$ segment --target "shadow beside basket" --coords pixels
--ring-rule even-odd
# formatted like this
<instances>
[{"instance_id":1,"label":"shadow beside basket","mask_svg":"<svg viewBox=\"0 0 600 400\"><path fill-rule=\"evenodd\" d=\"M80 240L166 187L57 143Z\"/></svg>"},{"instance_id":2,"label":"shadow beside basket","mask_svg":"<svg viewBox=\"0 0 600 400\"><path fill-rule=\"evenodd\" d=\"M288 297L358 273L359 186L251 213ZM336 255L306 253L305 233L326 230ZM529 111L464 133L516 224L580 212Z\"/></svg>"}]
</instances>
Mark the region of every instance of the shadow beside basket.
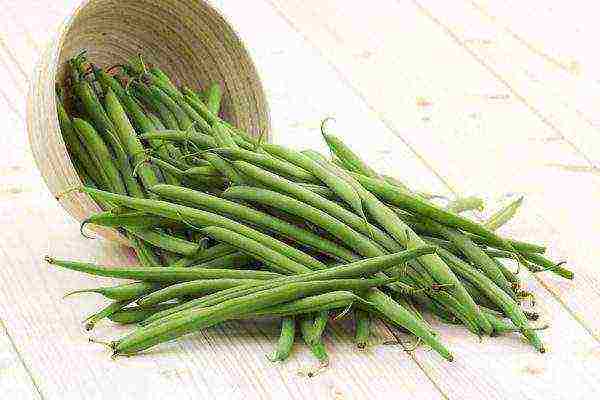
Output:
<instances>
[{"instance_id":1,"label":"shadow beside basket","mask_svg":"<svg viewBox=\"0 0 600 400\"><path fill-rule=\"evenodd\" d=\"M225 118L254 135L269 131L269 114L264 92L256 69L245 47L229 23L208 3L198 0L91 0L83 3L66 19L40 60L33 77L27 105L27 128L34 158L48 188L55 197L68 190L82 185L68 154L60 132L55 103L55 84L61 84L65 73L65 62L85 49L90 60L102 67L123 63L141 53L146 62L159 66L169 74L177 85L183 84L196 89L214 82L220 83L224 92L222 108ZM77 192L59 198L60 205L72 216L80 222L100 209L89 196ZM112 230L94 227L95 232L108 239L124 242L124 238Z\"/></svg>"}]
</instances>

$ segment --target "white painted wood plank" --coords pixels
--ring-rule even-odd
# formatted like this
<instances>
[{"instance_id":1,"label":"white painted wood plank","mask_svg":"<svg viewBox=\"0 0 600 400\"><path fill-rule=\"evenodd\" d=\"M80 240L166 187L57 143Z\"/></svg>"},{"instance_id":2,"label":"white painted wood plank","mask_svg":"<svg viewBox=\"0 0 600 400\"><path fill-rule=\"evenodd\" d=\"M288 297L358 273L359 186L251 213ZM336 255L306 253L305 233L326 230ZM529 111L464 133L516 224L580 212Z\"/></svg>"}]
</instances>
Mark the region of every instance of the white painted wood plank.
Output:
<instances>
[{"instance_id":1,"label":"white painted wood plank","mask_svg":"<svg viewBox=\"0 0 600 400\"><path fill-rule=\"evenodd\" d=\"M578 210L588 215L587 231L562 233L580 244L579 250L567 255L580 259L585 254L596 254L594 244L585 238L598 227L592 205L598 200L597 185L587 176L576 181L548 170L545 164L552 162L586 162L564 142L546 140L554 134L500 82L462 49L447 38L444 30L427 20L410 2L380 2L377 7L366 8L347 2L287 2L272 1L274 5L325 55L347 81L400 134L414 147L457 193L488 193L495 199L510 190L531 195L536 205L526 222L518 220L511 230L516 236L536 240L550 239L549 233L564 228L547 215L565 212L565 195L557 197L559 190L569 187L569 195L585 199ZM468 353L478 350L462 348L456 354L473 362L449 369L435 361L420 359L427 371L440 371L435 380L449 396L463 397L488 395L490 389L497 398L505 398L516 392L526 396L533 396L520 388L520 371L510 371L486 384L465 385L476 381L491 361L508 352L503 346L493 344L490 359L473 360ZM528 279L527 284L548 303L553 322L551 334L544 334L553 349L567 336L580 345L581 355L598 344L535 280ZM573 348L568 346L543 361L547 365L541 386L548 395L553 394L552 377L563 370L562 363L568 361L577 371L571 370L575 377L585 373L569 355ZM593 303L597 302L596 275L586 273L594 266L575 264L578 279L572 283L558 283L566 292L579 294ZM593 318L594 309L581 307L583 302L568 302L568 308L587 324ZM349 133L345 138L357 148L365 147L367 141ZM540 356L520 354L522 362L538 362ZM540 206L552 225L537 216L535 212ZM585 390L591 390L597 390L597 385L588 383ZM544 278L544 283L559 281L554 278ZM525 208L521 215L527 215L530 208ZM550 242L554 251L557 242ZM585 189L579 190L584 181Z\"/></svg>"},{"instance_id":2,"label":"white painted wood plank","mask_svg":"<svg viewBox=\"0 0 600 400\"><path fill-rule=\"evenodd\" d=\"M8 334L0 320L0 386L3 391L4 398L19 400L40 399L41 398L27 370L14 347Z\"/></svg>"}]
</instances>

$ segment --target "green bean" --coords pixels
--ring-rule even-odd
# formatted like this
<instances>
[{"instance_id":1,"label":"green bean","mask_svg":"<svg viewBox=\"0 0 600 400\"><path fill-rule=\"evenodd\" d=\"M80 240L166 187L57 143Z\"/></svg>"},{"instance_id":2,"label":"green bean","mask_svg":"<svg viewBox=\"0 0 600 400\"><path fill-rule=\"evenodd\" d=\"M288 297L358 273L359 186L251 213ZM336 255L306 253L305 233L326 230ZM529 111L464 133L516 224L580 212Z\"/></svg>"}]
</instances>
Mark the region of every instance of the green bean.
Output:
<instances>
[{"instance_id":1,"label":"green bean","mask_svg":"<svg viewBox=\"0 0 600 400\"><path fill-rule=\"evenodd\" d=\"M498 267L506 279L511 285L514 291L518 291L521 286L521 282L518 276L518 270L515 274L507 268L506 265L495 258L490 257L492 260ZM528 258L525 256L526 260ZM487 251L486 254L487 256Z\"/></svg>"},{"instance_id":2,"label":"green bean","mask_svg":"<svg viewBox=\"0 0 600 400\"><path fill-rule=\"evenodd\" d=\"M161 102L155 98L149 86L135 80L131 82L130 87L134 96L151 110L157 113L161 122L167 129L178 130L179 126L175 117L171 111Z\"/></svg>"},{"instance_id":3,"label":"green bean","mask_svg":"<svg viewBox=\"0 0 600 400\"><path fill-rule=\"evenodd\" d=\"M79 161L85 173L101 188L105 190L110 190L111 188L107 179L103 172L103 170L98 168L98 161L95 161L84 146L77 134L74 127L61 102L57 100L57 110L61 132L65 142L65 144L74 161Z\"/></svg>"},{"instance_id":4,"label":"green bean","mask_svg":"<svg viewBox=\"0 0 600 400\"><path fill-rule=\"evenodd\" d=\"M82 222L82 226L89 224L115 228L124 227L132 227L142 229L156 227L172 227L178 225L175 221L138 211L116 215L111 211L106 211L94 214L93 214Z\"/></svg>"},{"instance_id":5,"label":"green bean","mask_svg":"<svg viewBox=\"0 0 600 400\"><path fill-rule=\"evenodd\" d=\"M143 240L157 247L177 254L181 254L187 256L192 256L200 250L200 246L197 244L153 229L143 229L131 227L124 228L129 232Z\"/></svg>"},{"instance_id":6,"label":"green bean","mask_svg":"<svg viewBox=\"0 0 600 400\"><path fill-rule=\"evenodd\" d=\"M184 98L188 104L194 108L211 127L215 127L217 125L222 122L218 117L218 116L211 112L207 105L201 101L197 101L193 96L185 95Z\"/></svg>"},{"instance_id":7,"label":"green bean","mask_svg":"<svg viewBox=\"0 0 600 400\"><path fill-rule=\"evenodd\" d=\"M84 326L87 331L93 330L96 324L102 320L109 317L119 311L126 307L126 306L130 304L135 300L129 299L131 300L116 301L112 302L107 306L103 308L98 312L90 316L84 320Z\"/></svg>"},{"instance_id":8,"label":"green bean","mask_svg":"<svg viewBox=\"0 0 600 400\"><path fill-rule=\"evenodd\" d=\"M354 303L368 305L362 298L349 291L333 291L327 293L305 297L300 299L265 308L250 314L244 314L242 318L255 318L285 316L293 316L302 314L317 313L323 313L324 318L318 322L314 321L313 326L316 330L313 332L315 341L319 340L325 324L328 319L328 311L341 308L346 308L350 306Z\"/></svg>"},{"instance_id":9,"label":"green bean","mask_svg":"<svg viewBox=\"0 0 600 400\"><path fill-rule=\"evenodd\" d=\"M355 329L355 337L354 341L359 349L365 349L368 345L370 334L371 319L370 314L362 310L358 309L354 311Z\"/></svg>"},{"instance_id":10,"label":"green bean","mask_svg":"<svg viewBox=\"0 0 600 400\"><path fill-rule=\"evenodd\" d=\"M96 164L97 171L103 174L110 186L111 190L117 193L123 194L128 193L121 175L114 161L109 149L93 127L87 121L77 118L73 119L73 126L81 138L90 155Z\"/></svg>"},{"instance_id":11,"label":"green bean","mask_svg":"<svg viewBox=\"0 0 600 400\"><path fill-rule=\"evenodd\" d=\"M221 243L199 252L195 255L190 257L185 257L180 260L172 265L172 267L187 267L192 265L196 265L201 263L210 261L237 252L236 248L227 244Z\"/></svg>"},{"instance_id":12,"label":"green bean","mask_svg":"<svg viewBox=\"0 0 600 400\"><path fill-rule=\"evenodd\" d=\"M237 149L238 146L230 132L217 115L212 112L207 106L201 102L198 102L189 96L185 96L184 99L211 127L211 132L219 146L227 148Z\"/></svg>"},{"instance_id":13,"label":"green bean","mask_svg":"<svg viewBox=\"0 0 600 400\"><path fill-rule=\"evenodd\" d=\"M182 96L175 85L172 82L167 74L162 71L159 67L154 66L149 69L150 74L151 74L159 80L154 79L150 79L150 81L157 85L170 96L173 98ZM147 73L144 77L149 78Z\"/></svg>"},{"instance_id":14,"label":"green bean","mask_svg":"<svg viewBox=\"0 0 600 400\"><path fill-rule=\"evenodd\" d=\"M206 134L212 134L211 132L212 128L211 127L201 115L182 98L174 99L177 104L187 115L191 119L196 132L202 132Z\"/></svg>"},{"instance_id":15,"label":"green bean","mask_svg":"<svg viewBox=\"0 0 600 400\"><path fill-rule=\"evenodd\" d=\"M354 152L339 138L333 135L325 133L322 125L322 135L332 153L340 160L341 160L345 168L351 171L375 178L380 176L376 171L371 168Z\"/></svg>"},{"instance_id":16,"label":"green bean","mask_svg":"<svg viewBox=\"0 0 600 400\"><path fill-rule=\"evenodd\" d=\"M374 240L389 251L396 251L400 250L400 246L391 238L377 227L372 225L366 227L362 219L338 204L328 200L293 182L270 172L266 171L247 162L238 161L234 163L234 167L248 177L265 185L273 190L289 195L307 204L323 211L334 217L364 235L373 235Z\"/></svg>"},{"instance_id":17,"label":"green bean","mask_svg":"<svg viewBox=\"0 0 600 400\"><path fill-rule=\"evenodd\" d=\"M197 93L188 87L184 86L181 89L181 91L184 96L188 96L197 102L202 103L203 101Z\"/></svg>"},{"instance_id":18,"label":"green bean","mask_svg":"<svg viewBox=\"0 0 600 400\"><path fill-rule=\"evenodd\" d=\"M244 296L222 302L212 307L192 309L184 312L179 317L159 324L142 327L112 344L115 355L133 354L165 341L170 340L200 329L206 328L243 314L252 313L266 307L291 301L315 294L324 293L336 290L344 290L361 291L371 287L383 285L394 280L387 278L377 278L373 279L339 279L324 281L316 281L285 284L275 288Z\"/></svg>"},{"instance_id":19,"label":"green bean","mask_svg":"<svg viewBox=\"0 0 600 400\"><path fill-rule=\"evenodd\" d=\"M189 189L164 185L157 185L151 190L161 198L198 208L202 208L238 218L253 224L281 234L293 240L304 244L330 255L347 261L357 259L356 255L333 242L307 231L297 227L287 222L246 206L220 198ZM326 266L321 263L311 263L308 267L315 268L323 268Z\"/></svg>"},{"instance_id":20,"label":"green bean","mask_svg":"<svg viewBox=\"0 0 600 400\"><path fill-rule=\"evenodd\" d=\"M51 258L48 256L44 259L50 264L58 266L75 271L87 273L92 275L110 277L125 279L133 279L148 282L181 282L202 279L219 279L223 278L242 279L252 279L267 280L276 278L282 275L265 271L192 268L192 267L183 268L163 267L165 268L143 267L119 267L99 266L89 263L61 260Z\"/></svg>"},{"instance_id":21,"label":"green bean","mask_svg":"<svg viewBox=\"0 0 600 400\"><path fill-rule=\"evenodd\" d=\"M158 179L150 166L144 163L145 159L144 148L138 138L133 127L130 122L122 106L114 92L109 87L105 97L105 101L107 112L115 127L117 133L126 153L133 161L136 165L140 165L138 169L141 180L146 188L158 183Z\"/></svg>"},{"instance_id":22,"label":"green bean","mask_svg":"<svg viewBox=\"0 0 600 400\"><path fill-rule=\"evenodd\" d=\"M453 360L452 354L438 340L432 333L425 323L416 318L404 308L399 305L380 291L376 290L371 290L361 297L371 304L368 309L381 313L387 319L397 325L406 329L422 340L444 358L449 361Z\"/></svg>"},{"instance_id":23,"label":"green bean","mask_svg":"<svg viewBox=\"0 0 600 400\"><path fill-rule=\"evenodd\" d=\"M224 176L225 176L230 183L236 185L243 185L245 182L244 178L236 171L232 165L216 154L212 153L206 153L202 156L210 163L210 165L214 168L220 172Z\"/></svg>"},{"instance_id":24,"label":"green bean","mask_svg":"<svg viewBox=\"0 0 600 400\"><path fill-rule=\"evenodd\" d=\"M543 268L531 268L532 272L539 272L547 270L552 272L566 279L570 280L574 279L574 273L566 268L562 267L562 263L555 264L555 263L547 259L539 254L531 253L525 255L525 258L530 261L537 265Z\"/></svg>"},{"instance_id":25,"label":"green bean","mask_svg":"<svg viewBox=\"0 0 600 400\"><path fill-rule=\"evenodd\" d=\"M83 106L86 114L91 120L94 126L106 142L112 145L112 143L108 134L114 130L114 127L108 116L95 95L93 90L87 81L80 81L73 84L73 89L74 93Z\"/></svg>"},{"instance_id":26,"label":"green bean","mask_svg":"<svg viewBox=\"0 0 600 400\"><path fill-rule=\"evenodd\" d=\"M475 285L510 318L513 323L519 328L521 332L536 349L542 353L545 353L545 348L533 330L528 326L527 319L517 303L507 294L482 273L465 263L457 257L442 249L439 249L440 254L449 264L452 269L458 274Z\"/></svg>"},{"instance_id":27,"label":"green bean","mask_svg":"<svg viewBox=\"0 0 600 400\"><path fill-rule=\"evenodd\" d=\"M352 229L340 221L332 217L328 214L316 208L285 195L279 193L264 189L242 186L236 186L228 189L221 196L230 199L242 200L277 208L294 215L301 217L322 228L334 236L338 238L352 250L366 257L372 257L381 255L385 253L377 244L368 238Z\"/></svg>"},{"instance_id":28,"label":"green bean","mask_svg":"<svg viewBox=\"0 0 600 400\"><path fill-rule=\"evenodd\" d=\"M153 131L143 134L140 138L147 140L160 140L180 142L184 143L186 142L190 142L202 149L207 149L215 147L216 143L213 137L199 133L193 133L170 129L168 130L163 130Z\"/></svg>"},{"instance_id":29,"label":"green bean","mask_svg":"<svg viewBox=\"0 0 600 400\"><path fill-rule=\"evenodd\" d=\"M281 332L280 337L277 344L276 349L272 354L268 356L269 360L273 362L280 361L285 361L289 356L291 352L293 345L295 337L295 319L292 317L283 317L281 321Z\"/></svg>"},{"instance_id":30,"label":"green bean","mask_svg":"<svg viewBox=\"0 0 600 400\"><path fill-rule=\"evenodd\" d=\"M223 93L220 85L215 83L211 85L208 89L207 94L207 106L210 111L215 115L219 115Z\"/></svg>"},{"instance_id":31,"label":"green bean","mask_svg":"<svg viewBox=\"0 0 600 400\"><path fill-rule=\"evenodd\" d=\"M213 226L202 229L202 232L215 239L220 242L227 243L237 248L263 262L267 266L274 271L283 274L296 274L308 272L310 268L296 262L282 254L247 237L226 229Z\"/></svg>"},{"instance_id":32,"label":"green bean","mask_svg":"<svg viewBox=\"0 0 600 400\"><path fill-rule=\"evenodd\" d=\"M337 198L337 196L328 188L324 186L314 184L304 183L297 183L297 185L327 199L332 200L338 199Z\"/></svg>"},{"instance_id":33,"label":"green bean","mask_svg":"<svg viewBox=\"0 0 600 400\"><path fill-rule=\"evenodd\" d=\"M295 261L305 265L316 265L320 262L307 254L291 246L247 226L232 220L213 213L206 212L192 208L161 201L148 199L142 199L119 195L85 187L78 189L96 198L119 205L161 216L197 226L209 226L214 225L231 230L255 240L262 244L267 246L278 252L285 254Z\"/></svg>"},{"instance_id":34,"label":"green bean","mask_svg":"<svg viewBox=\"0 0 600 400\"><path fill-rule=\"evenodd\" d=\"M225 290L206 297L202 299L195 300L182 304L172 311L161 313L149 318L148 323L161 318L167 317L175 311L176 312L195 307L203 306L207 307L216 304L221 301L239 297L242 295L252 293L265 288L275 287L284 283L331 279L352 278L363 276L368 276L383 270L387 270L394 266L398 266L411 259L417 257L433 252L434 247L424 247L388 255L361 260L349 264L301 275L291 276L276 280L259 288L253 287L252 286Z\"/></svg>"},{"instance_id":35,"label":"green bean","mask_svg":"<svg viewBox=\"0 0 600 400\"><path fill-rule=\"evenodd\" d=\"M446 209L451 212L457 214L467 211L477 210L478 211L484 211L485 204L483 200L479 198L474 196L469 196L471 197L458 198L454 200L447 205Z\"/></svg>"},{"instance_id":36,"label":"green bean","mask_svg":"<svg viewBox=\"0 0 600 400\"><path fill-rule=\"evenodd\" d=\"M68 293L63 297L66 297L77 294L88 293L95 293L100 294L109 299L119 301L135 299L143 295L160 287L161 286L154 283L140 282L136 282L110 287L103 287L88 289L73 291Z\"/></svg>"},{"instance_id":37,"label":"green bean","mask_svg":"<svg viewBox=\"0 0 600 400\"><path fill-rule=\"evenodd\" d=\"M164 104L175 117L177 121L179 128L183 130L193 129L192 126L192 122L188 115L181 108L170 96L158 87L154 85L150 85L150 89L153 95L156 99Z\"/></svg>"},{"instance_id":38,"label":"green bean","mask_svg":"<svg viewBox=\"0 0 600 400\"><path fill-rule=\"evenodd\" d=\"M152 315L158 312L174 307L177 303L171 303L167 304L160 304L148 307L144 306L137 306L124 308L107 317L112 321L116 323L123 324L133 324L142 321Z\"/></svg>"},{"instance_id":39,"label":"green bean","mask_svg":"<svg viewBox=\"0 0 600 400\"><path fill-rule=\"evenodd\" d=\"M327 325L329 321L329 311L327 308L316 313L314 320L313 325L312 339L308 339L316 343L321 340Z\"/></svg>"},{"instance_id":40,"label":"green bean","mask_svg":"<svg viewBox=\"0 0 600 400\"><path fill-rule=\"evenodd\" d=\"M484 224L485 227L493 231L497 230L499 228L509 221L516 213L522 204L525 197L521 196L503 208L499 210L490 217Z\"/></svg>"},{"instance_id":41,"label":"green bean","mask_svg":"<svg viewBox=\"0 0 600 400\"><path fill-rule=\"evenodd\" d=\"M357 213L365 219L360 198L352 186L341 180L334 174L309 157L299 152L291 150L281 146L268 144L262 146L268 153L281 158L304 169L313 175L321 181L334 192Z\"/></svg>"},{"instance_id":42,"label":"green bean","mask_svg":"<svg viewBox=\"0 0 600 400\"><path fill-rule=\"evenodd\" d=\"M302 317L300 323L301 333L303 338L305 342L309 347L314 356L315 356L322 366L327 365L329 361L329 357L327 353L323 343L320 337L316 342L313 338L313 320L309 317L305 316L303 319ZM313 376L317 373L313 372L309 372L309 377Z\"/></svg>"},{"instance_id":43,"label":"green bean","mask_svg":"<svg viewBox=\"0 0 600 400\"><path fill-rule=\"evenodd\" d=\"M192 177L190 178L199 177L215 176L220 177L221 175L218 170L213 167L209 165L207 166L193 167L188 169L184 171L185 176Z\"/></svg>"},{"instance_id":44,"label":"green bean","mask_svg":"<svg viewBox=\"0 0 600 400\"><path fill-rule=\"evenodd\" d=\"M162 265L159 259L153 251L151 245L145 242L139 238L133 235L129 235L129 237L131 244L135 251L141 266L146 267L158 267Z\"/></svg>"},{"instance_id":45,"label":"green bean","mask_svg":"<svg viewBox=\"0 0 600 400\"><path fill-rule=\"evenodd\" d=\"M227 255L197 264L195 263L190 266L197 268L222 268L220 269L228 268L241 269L251 264L255 261L255 258L250 255L240 251L238 251Z\"/></svg>"},{"instance_id":46,"label":"green bean","mask_svg":"<svg viewBox=\"0 0 600 400\"><path fill-rule=\"evenodd\" d=\"M186 296L193 296L198 297L202 295L214 293L222 290L247 284L252 284L259 285L262 281L258 280L240 279L202 279L171 285L155 291L143 297L136 302L143 306L151 306L174 299Z\"/></svg>"},{"instance_id":47,"label":"green bean","mask_svg":"<svg viewBox=\"0 0 600 400\"><path fill-rule=\"evenodd\" d=\"M281 175L297 181L306 182L316 182L314 177L307 171L289 162L279 159L268 154L257 153L243 149L230 149L216 148L211 151L223 157L235 161L245 161L257 165Z\"/></svg>"}]
</instances>

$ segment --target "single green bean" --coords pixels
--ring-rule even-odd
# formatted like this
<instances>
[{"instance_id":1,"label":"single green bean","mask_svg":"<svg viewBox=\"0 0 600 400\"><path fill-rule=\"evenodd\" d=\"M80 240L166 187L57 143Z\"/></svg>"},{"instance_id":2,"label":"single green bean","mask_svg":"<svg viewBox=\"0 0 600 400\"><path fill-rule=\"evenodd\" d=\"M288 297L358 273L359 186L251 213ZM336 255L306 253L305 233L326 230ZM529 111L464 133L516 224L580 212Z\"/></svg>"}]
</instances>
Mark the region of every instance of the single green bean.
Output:
<instances>
[{"instance_id":1,"label":"single green bean","mask_svg":"<svg viewBox=\"0 0 600 400\"><path fill-rule=\"evenodd\" d=\"M211 85L208 89L207 94L207 100L206 104L211 113L215 115L219 115L219 112L221 107L221 103L223 92L219 84L216 83Z\"/></svg>"},{"instance_id":2,"label":"single green bean","mask_svg":"<svg viewBox=\"0 0 600 400\"><path fill-rule=\"evenodd\" d=\"M125 227L125 230L145 241L157 247L177 254L181 254L187 256L192 256L200 251L200 245L153 229L143 229L132 227Z\"/></svg>"},{"instance_id":3,"label":"single green bean","mask_svg":"<svg viewBox=\"0 0 600 400\"><path fill-rule=\"evenodd\" d=\"M497 230L499 228L508 222L516 213L522 204L525 197L521 196L515 200L492 215L484 224L485 227L493 231Z\"/></svg>"},{"instance_id":4,"label":"single green bean","mask_svg":"<svg viewBox=\"0 0 600 400\"><path fill-rule=\"evenodd\" d=\"M202 295L214 293L223 290L247 284L252 284L259 285L262 281L258 280L238 279L203 279L171 285L155 291L139 299L137 303L143 306L151 306L174 299L186 296L193 296L197 297Z\"/></svg>"},{"instance_id":5,"label":"single green bean","mask_svg":"<svg viewBox=\"0 0 600 400\"><path fill-rule=\"evenodd\" d=\"M116 323L123 324L132 324L140 322L152 315L158 312L174 307L177 303L170 303L166 304L160 304L148 307L144 306L136 306L124 308L107 317L112 321Z\"/></svg>"},{"instance_id":6,"label":"single green bean","mask_svg":"<svg viewBox=\"0 0 600 400\"><path fill-rule=\"evenodd\" d=\"M161 286L154 283L142 282L131 283L109 287L103 287L73 291L66 294L64 297L66 297L77 294L88 293L95 293L100 294L109 299L120 301L136 299L150 291L154 291L161 287Z\"/></svg>"},{"instance_id":7,"label":"single green bean","mask_svg":"<svg viewBox=\"0 0 600 400\"><path fill-rule=\"evenodd\" d=\"M281 320L281 331L279 339L275 350L272 354L268 356L269 360L273 362L280 361L285 361L289 356L291 352L295 338L295 327L296 325L294 317L283 317Z\"/></svg>"},{"instance_id":8,"label":"single green bean","mask_svg":"<svg viewBox=\"0 0 600 400\"><path fill-rule=\"evenodd\" d=\"M194 133L170 129L166 130L151 131L142 135L141 138L147 140L161 140L185 143L186 142L190 142L202 150L215 147L217 145L213 137L199 133Z\"/></svg>"},{"instance_id":9,"label":"single green bean","mask_svg":"<svg viewBox=\"0 0 600 400\"><path fill-rule=\"evenodd\" d=\"M329 357L326 350L321 338L319 336L319 340L314 341L313 329L314 331L313 320L308 316L303 317L305 318L301 318L300 324L301 332L303 338L305 342L309 347L314 356L315 356L322 366L326 366L329 361ZM315 376L316 372L309 372L309 377Z\"/></svg>"},{"instance_id":10,"label":"single green bean","mask_svg":"<svg viewBox=\"0 0 600 400\"><path fill-rule=\"evenodd\" d=\"M474 196L469 196L471 197L458 198L450 202L446 207L447 210L453 213L458 214L467 211L477 210L478 211L483 211L485 207L485 204L483 200L479 198Z\"/></svg>"},{"instance_id":11,"label":"single green bean","mask_svg":"<svg viewBox=\"0 0 600 400\"><path fill-rule=\"evenodd\" d=\"M50 264L58 266L75 271L87 273L92 275L110 277L125 279L133 279L148 282L181 282L202 279L219 279L223 278L242 279L250 279L267 280L279 277L282 275L266 271L244 270L218 269L190 268L180 268L166 267L162 268L146 267L119 267L99 266L89 263L61 260L51 258L48 256L44 259Z\"/></svg>"},{"instance_id":12,"label":"single green bean","mask_svg":"<svg viewBox=\"0 0 600 400\"><path fill-rule=\"evenodd\" d=\"M111 210L93 214L82 222L82 226L89 224L115 228L124 227L129 227L142 229L154 227L169 227L178 226L177 222L164 218L137 211L115 215Z\"/></svg>"},{"instance_id":13,"label":"single green bean","mask_svg":"<svg viewBox=\"0 0 600 400\"><path fill-rule=\"evenodd\" d=\"M205 250L199 252L195 255L190 257L185 257L180 260L172 265L172 267L186 267L199 264L217 259L224 256L234 253L238 252L236 248L225 243L221 243L213 246Z\"/></svg>"},{"instance_id":14,"label":"single green bean","mask_svg":"<svg viewBox=\"0 0 600 400\"><path fill-rule=\"evenodd\" d=\"M351 171L375 178L381 177L376 171L371 168L337 136L325 133L322 128L322 134L331 152L340 160L341 160L345 168Z\"/></svg>"},{"instance_id":15,"label":"single green bean","mask_svg":"<svg viewBox=\"0 0 600 400\"><path fill-rule=\"evenodd\" d=\"M355 337L354 341L359 349L365 349L368 344L370 335L371 319L370 314L362 310L358 309L354 311L355 331Z\"/></svg>"}]
</instances>

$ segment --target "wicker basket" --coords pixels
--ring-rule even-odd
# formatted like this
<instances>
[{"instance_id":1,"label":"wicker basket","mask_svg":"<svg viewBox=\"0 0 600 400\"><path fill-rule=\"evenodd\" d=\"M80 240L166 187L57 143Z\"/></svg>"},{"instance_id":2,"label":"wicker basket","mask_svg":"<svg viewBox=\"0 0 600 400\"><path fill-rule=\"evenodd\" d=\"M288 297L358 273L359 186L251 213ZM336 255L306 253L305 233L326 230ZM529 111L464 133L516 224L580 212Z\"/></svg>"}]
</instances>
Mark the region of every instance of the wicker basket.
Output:
<instances>
[{"instance_id":1,"label":"wicker basket","mask_svg":"<svg viewBox=\"0 0 600 400\"><path fill-rule=\"evenodd\" d=\"M90 0L80 5L64 23L38 64L29 94L27 116L28 130L34 157L48 187L55 196L71 188L82 185L70 160L60 132L55 105L55 84L63 79L65 61L86 48L90 60L103 67L124 62L138 54L143 54L146 62L161 66L176 82L196 89L209 82L220 82L224 90L223 112L230 121L256 135L269 129L268 107L258 74L243 44L227 21L212 7L202 0ZM60 198L59 202L70 215L81 221L100 209L88 196L74 193ZM114 231L98 229L98 233L109 239L122 240Z\"/></svg>"}]
</instances>

